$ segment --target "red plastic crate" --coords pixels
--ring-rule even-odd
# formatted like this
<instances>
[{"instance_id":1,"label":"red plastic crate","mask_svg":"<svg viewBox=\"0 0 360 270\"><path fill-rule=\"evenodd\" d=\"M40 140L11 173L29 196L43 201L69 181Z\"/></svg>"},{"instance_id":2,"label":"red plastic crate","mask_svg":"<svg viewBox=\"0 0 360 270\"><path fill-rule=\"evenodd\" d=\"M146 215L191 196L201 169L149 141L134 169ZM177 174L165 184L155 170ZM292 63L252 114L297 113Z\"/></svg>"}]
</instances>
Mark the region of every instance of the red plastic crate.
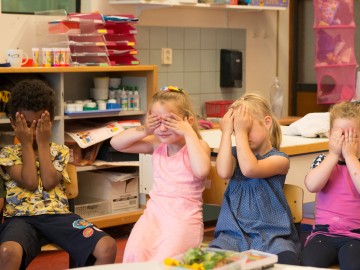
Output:
<instances>
[{"instance_id":1,"label":"red plastic crate","mask_svg":"<svg viewBox=\"0 0 360 270\"><path fill-rule=\"evenodd\" d=\"M211 101L205 102L205 106L206 114L207 117L223 117L225 113L226 113L233 101L229 100L221 100L219 101Z\"/></svg>"}]
</instances>

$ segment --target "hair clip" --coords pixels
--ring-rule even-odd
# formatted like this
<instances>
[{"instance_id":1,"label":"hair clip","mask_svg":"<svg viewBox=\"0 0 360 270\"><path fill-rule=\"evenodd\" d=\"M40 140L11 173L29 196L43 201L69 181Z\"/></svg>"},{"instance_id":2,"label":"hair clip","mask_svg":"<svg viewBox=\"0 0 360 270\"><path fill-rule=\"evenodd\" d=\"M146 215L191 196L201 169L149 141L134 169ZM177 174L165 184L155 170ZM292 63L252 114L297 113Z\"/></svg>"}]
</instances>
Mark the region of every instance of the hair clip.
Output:
<instances>
[{"instance_id":1,"label":"hair clip","mask_svg":"<svg viewBox=\"0 0 360 270\"><path fill-rule=\"evenodd\" d=\"M165 86L163 87L159 90L165 91L169 91L182 93L186 92L181 88L176 87L178 86Z\"/></svg>"}]
</instances>

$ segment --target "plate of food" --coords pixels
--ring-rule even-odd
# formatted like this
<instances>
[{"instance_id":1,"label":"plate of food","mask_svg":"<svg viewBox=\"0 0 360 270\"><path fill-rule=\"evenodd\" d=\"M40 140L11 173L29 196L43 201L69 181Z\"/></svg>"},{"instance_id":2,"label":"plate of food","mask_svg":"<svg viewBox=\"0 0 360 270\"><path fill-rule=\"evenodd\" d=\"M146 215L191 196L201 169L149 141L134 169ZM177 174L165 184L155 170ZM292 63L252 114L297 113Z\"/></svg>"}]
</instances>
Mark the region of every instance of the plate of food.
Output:
<instances>
[{"instance_id":1,"label":"plate of food","mask_svg":"<svg viewBox=\"0 0 360 270\"><path fill-rule=\"evenodd\" d=\"M180 270L185 269L208 270L216 269L217 270L245 270L262 269L267 268L275 264L278 260L277 255L272 254L255 250L250 250L242 252L238 252L213 248L196 248L188 249L188 251L173 258L166 258L164 261L165 270Z\"/></svg>"}]
</instances>

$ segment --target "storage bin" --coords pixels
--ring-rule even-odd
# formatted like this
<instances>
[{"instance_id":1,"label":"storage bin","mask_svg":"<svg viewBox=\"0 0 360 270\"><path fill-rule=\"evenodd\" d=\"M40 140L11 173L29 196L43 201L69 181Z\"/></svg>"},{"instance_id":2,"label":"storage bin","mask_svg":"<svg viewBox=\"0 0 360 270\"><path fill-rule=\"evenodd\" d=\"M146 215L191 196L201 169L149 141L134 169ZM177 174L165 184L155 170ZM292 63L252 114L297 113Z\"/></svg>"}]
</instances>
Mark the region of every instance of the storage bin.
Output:
<instances>
[{"instance_id":1,"label":"storage bin","mask_svg":"<svg viewBox=\"0 0 360 270\"><path fill-rule=\"evenodd\" d=\"M75 199L75 213L79 215L84 218L87 218L99 216L108 214L110 212L109 205L109 201L96 198L94 198L82 196Z\"/></svg>"},{"instance_id":2,"label":"storage bin","mask_svg":"<svg viewBox=\"0 0 360 270\"><path fill-rule=\"evenodd\" d=\"M353 15L353 1L321 0L314 0L314 26L321 26L344 25L350 25L354 24Z\"/></svg>"},{"instance_id":3,"label":"storage bin","mask_svg":"<svg viewBox=\"0 0 360 270\"><path fill-rule=\"evenodd\" d=\"M205 106L206 114L207 117L223 117L225 113L226 113L233 101L227 100L220 100L218 101L211 101L205 102Z\"/></svg>"},{"instance_id":4,"label":"storage bin","mask_svg":"<svg viewBox=\"0 0 360 270\"><path fill-rule=\"evenodd\" d=\"M335 66L316 67L317 83L317 104L333 104L342 101L350 101L355 95L356 69L356 65L339 65Z\"/></svg>"},{"instance_id":5,"label":"storage bin","mask_svg":"<svg viewBox=\"0 0 360 270\"><path fill-rule=\"evenodd\" d=\"M315 65L327 65L350 64L356 64L356 60L354 52L354 40L355 28L353 27L337 26L339 27L333 28L321 27L315 28L316 44L316 60Z\"/></svg>"},{"instance_id":6,"label":"storage bin","mask_svg":"<svg viewBox=\"0 0 360 270\"><path fill-rule=\"evenodd\" d=\"M100 207L100 203L105 209L105 203L106 201L108 206L107 210L111 213L138 209L139 205L139 197L138 184L139 180L138 173L126 173L111 171L96 171L92 172L82 172L78 174L79 192L78 198L80 199L84 197L87 198L88 194L92 194L94 204L89 205L88 201L86 207L100 215L105 213L95 212Z\"/></svg>"}]
</instances>

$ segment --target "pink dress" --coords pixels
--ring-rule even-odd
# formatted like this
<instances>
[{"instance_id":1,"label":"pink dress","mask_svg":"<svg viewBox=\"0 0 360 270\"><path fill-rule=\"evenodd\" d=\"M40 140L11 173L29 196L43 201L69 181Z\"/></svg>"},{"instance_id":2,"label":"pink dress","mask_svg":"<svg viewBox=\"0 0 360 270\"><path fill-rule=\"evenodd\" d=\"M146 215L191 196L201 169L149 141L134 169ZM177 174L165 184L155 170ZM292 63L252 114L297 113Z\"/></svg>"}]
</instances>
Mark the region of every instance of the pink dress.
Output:
<instances>
[{"instance_id":1,"label":"pink dress","mask_svg":"<svg viewBox=\"0 0 360 270\"><path fill-rule=\"evenodd\" d=\"M184 252L190 248L199 246L202 242L203 236L202 193L205 187L205 183L204 179L199 179L194 176L191 168L186 144L177 154L169 157L167 153L167 144L160 144L154 151L152 160L153 164L153 186L144 213L136 223L129 237L124 254L123 262L162 261L166 258L174 256Z\"/></svg>"}]
</instances>

